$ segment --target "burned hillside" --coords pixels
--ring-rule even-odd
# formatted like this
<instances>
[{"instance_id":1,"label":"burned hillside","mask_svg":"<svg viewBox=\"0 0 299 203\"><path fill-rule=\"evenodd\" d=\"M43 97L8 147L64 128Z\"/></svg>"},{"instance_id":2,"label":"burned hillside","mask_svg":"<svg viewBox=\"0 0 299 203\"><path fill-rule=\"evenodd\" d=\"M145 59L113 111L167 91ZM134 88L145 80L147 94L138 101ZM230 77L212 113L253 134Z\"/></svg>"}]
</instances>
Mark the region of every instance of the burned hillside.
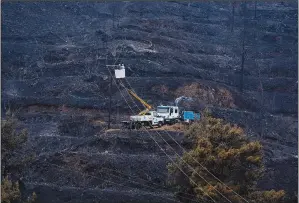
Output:
<instances>
[{"instance_id":1,"label":"burned hillside","mask_svg":"<svg viewBox=\"0 0 299 203\"><path fill-rule=\"evenodd\" d=\"M35 150L37 159L35 163L24 170L23 179L26 191L36 191L42 198L42 202L81 202L102 200L106 202L160 202L171 201L172 193L164 188L167 178L167 158L146 133L116 130L107 133L109 98L109 73L105 64L125 64L127 79L139 96L154 106L162 104L171 105L177 97L184 95L194 97L194 102L182 102L185 108L200 111L208 107L213 115L239 125L245 129L250 139L259 139L264 146L265 158L268 172L265 180L261 180L260 187L284 189L291 194L297 190L297 170L298 138L297 134L298 78L297 70L298 64L298 13L297 2L234 2L126 2L105 3L89 2L2 2L2 60L1 64L2 82L2 112L9 106L16 111L16 115L23 126L29 130L29 140L23 151ZM128 119L131 112L118 89L112 85L112 127L119 128L120 121ZM183 135L178 132L170 132L179 143L183 144ZM155 135L162 147L172 153L159 136ZM162 135L169 140L174 148L180 151L167 135ZM139 184L130 182L129 175L134 180L140 178ZM148 187L146 181L154 183ZM115 170L107 172L103 168ZM157 184L163 188L157 189Z\"/></svg>"}]
</instances>

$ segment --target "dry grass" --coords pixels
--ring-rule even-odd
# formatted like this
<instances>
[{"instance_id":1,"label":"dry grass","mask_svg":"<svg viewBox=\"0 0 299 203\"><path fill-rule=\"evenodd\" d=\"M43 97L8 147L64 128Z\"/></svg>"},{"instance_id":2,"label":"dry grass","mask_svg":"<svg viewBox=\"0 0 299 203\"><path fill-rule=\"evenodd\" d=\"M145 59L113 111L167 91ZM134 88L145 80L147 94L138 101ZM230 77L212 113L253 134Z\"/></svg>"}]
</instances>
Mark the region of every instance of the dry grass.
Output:
<instances>
[{"instance_id":1,"label":"dry grass","mask_svg":"<svg viewBox=\"0 0 299 203\"><path fill-rule=\"evenodd\" d=\"M118 132L122 130L123 129L109 129L105 130L105 132Z\"/></svg>"},{"instance_id":2,"label":"dry grass","mask_svg":"<svg viewBox=\"0 0 299 203\"><path fill-rule=\"evenodd\" d=\"M94 121L90 121L95 125L103 125L107 124L107 122L100 120L92 120Z\"/></svg>"},{"instance_id":3,"label":"dry grass","mask_svg":"<svg viewBox=\"0 0 299 203\"><path fill-rule=\"evenodd\" d=\"M217 105L222 107L233 108L235 107L235 102L232 93L228 90L224 88L214 88L202 85L198 83L190 83L192 84L187 84L177 89L174 94L178 97L183 95L185 96L194 98L199 101L209 104Z\"/></svg>"},{"instance_id":4,"label":"dry grass","mask_svg":"<svg viewBox=\"0 0 299 203\"><path fill-rule=\"evenodd\" d=\"M185 102L183 100L181 104L190 107L193 105L199 105L199 101L204 107L206 104L210 104L222 107L229 108L236 108L235 101L233 94L227 89L223 87L213 87L195 82L192 83L187 83L183 85L176 89L172 90L166 86L164 85L158 85L154 86L151 88L151 92L163 96L170 96L174 98L175 98L179 97L183 95L195 99L194 102Z\"/></svg>"},{"instance_id":5,"label":"dry grass","mask_svg":"<svg viewBox=\"0 0 299 203\"><path fill-rule=\"evenodd\" d=\"M165 125L159 128L155 128L154 130L164 130L169 131L180 132L184 132L186 130L187 126L187 125L181 123L177 123L173 125Z\"/></svg>"}]
</instances>

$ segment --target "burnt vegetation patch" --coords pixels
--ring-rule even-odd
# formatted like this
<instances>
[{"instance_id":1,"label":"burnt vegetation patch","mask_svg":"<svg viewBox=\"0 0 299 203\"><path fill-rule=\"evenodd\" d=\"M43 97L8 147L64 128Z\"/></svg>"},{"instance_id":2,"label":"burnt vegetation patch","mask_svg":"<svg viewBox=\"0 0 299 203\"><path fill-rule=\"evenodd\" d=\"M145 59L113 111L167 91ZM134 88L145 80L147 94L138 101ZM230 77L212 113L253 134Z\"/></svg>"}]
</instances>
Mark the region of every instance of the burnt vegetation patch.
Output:
<instances>
[{"instance_id":1,"label":"burnt vegetation patch","mask_svg":"<svg viewBox=\"0 0 299 203\"><path fill-rule=\"evenodd\" d=\"M92 124L90 121L83 117L78 117L76 118L66 119L60 122L58 129L61 135L64 136L73 136L78 137L84 136L82 137L90 136L94 135L94 134L102 129L101 127L92 125Z\"/></svg>"}]
</instances>

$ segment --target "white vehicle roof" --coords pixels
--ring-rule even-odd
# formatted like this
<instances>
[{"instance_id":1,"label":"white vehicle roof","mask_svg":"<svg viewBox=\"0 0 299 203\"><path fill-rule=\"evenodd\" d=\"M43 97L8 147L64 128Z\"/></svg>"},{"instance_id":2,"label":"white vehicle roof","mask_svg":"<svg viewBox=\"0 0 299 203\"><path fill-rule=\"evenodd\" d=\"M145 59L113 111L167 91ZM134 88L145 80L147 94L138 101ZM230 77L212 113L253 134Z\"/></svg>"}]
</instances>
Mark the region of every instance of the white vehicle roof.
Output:
<instances>
[{"instance_id":1,"label":"white vehicle roof","mask_svg":"<svg viewBox=\"0 0 299 203\"><path fill-rule=\"evenodd\" d=\"M178 107L176 106L167 106L161 105L159 106L158 107L158 108L161 107L167 108L172 107Z\"/></svg>"},{"instance_id":2,"label":"white vehicle roof","mask_svg":"<svg viewBox=\"0 0 299 203\"><path fill-rule=\"evenodd\" d=\"M149 113L153 113L157 111L155 111L149 111Z\"/></svg>"}]
</instances>

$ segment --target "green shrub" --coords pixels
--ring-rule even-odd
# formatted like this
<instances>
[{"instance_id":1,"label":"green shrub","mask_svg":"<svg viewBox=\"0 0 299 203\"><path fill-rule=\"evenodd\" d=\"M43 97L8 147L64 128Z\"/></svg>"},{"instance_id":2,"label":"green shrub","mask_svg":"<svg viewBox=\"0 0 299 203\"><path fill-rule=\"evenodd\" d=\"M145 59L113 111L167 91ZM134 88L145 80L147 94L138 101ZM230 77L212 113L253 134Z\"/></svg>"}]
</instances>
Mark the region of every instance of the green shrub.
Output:
<instances>
[{"instance_id":1,"label":"green shrub","mask_svg":"<svg viewBox=\"0 0 299 203\"><path fill-rule=\"evenodd\" d=\"M262 160L263 160L262 145L258 142L250 142L241 128L235 125L227 124L223 120L214 118L209 116L204 118L199 122L192 124L185 133L185 136L193 141L193 148L189 151L183 154L182 159L176 161L183 171L187 174L188 178L173 164L169 164L170 183L177 187L178 191L177 193L180 197L187 193L205 203L212 202L211 197L217 202L227 201L221 194L234 203L245 202L239 195L244 198L256 203L267 202L276 203L281 202L284 196L284 191L259 191L256 186L258 181L263 175L264 168ZM186 199L181 199L182 202L186 202ZM216 176L221 182L215 178Z\"/></svg>"},{"instance_id":2,"label":"green shrub","mask_svg":"<svg viewBox=\"0 0 299 203\"><path fill-rule=\"evenodd\" d=\"M36 201L36 194L34 193L30 196L24 201L21 194L18 181L14 182L8 178L8 175L12 175L18 178L19 177L19 173L23 168L24 166L32 161L33 157L32 155L25 156L20 152L18 152L18 148L19 150L27 140L28 134L26 129L20 130L17 121L14 117L12 113L8 111L5 118L1 120L1 170L2 168L1 176L2 180L1 185L1 203L21 202L32 203Z\"/></svg>"}]
</instances>

